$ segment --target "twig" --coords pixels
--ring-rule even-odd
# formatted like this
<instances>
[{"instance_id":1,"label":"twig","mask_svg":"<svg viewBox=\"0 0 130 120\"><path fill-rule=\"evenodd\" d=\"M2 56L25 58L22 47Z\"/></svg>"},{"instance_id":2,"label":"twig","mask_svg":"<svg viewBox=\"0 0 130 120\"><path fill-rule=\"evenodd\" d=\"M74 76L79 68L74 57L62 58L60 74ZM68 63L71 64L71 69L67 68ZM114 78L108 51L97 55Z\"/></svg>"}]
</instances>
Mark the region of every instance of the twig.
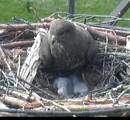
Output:
<instances>
[{"instance_id":1,"label":"twig","mask_svg":"<svg viewBox=\"0 0 130 120\"><path fill-rule=\"evenodd\" d=\"M28 85L36 90L38 90L47 95L53 98L57 98L57 96L50 94L44 90L43 90L32 84L27 82L27 81L24 80L20 78L18 79L27 84L28 84Z\"/></svg>"},{"instance_id":2,"label":"twig","mask_svg":"<svg viewBox=\"0 0 130 120\"><path fill-rule=\"evenodd\" d=\"M4 61L6 64L9 70L9 72L12 76L14 80L15 83L13 84L16 86L18 81L17 77L16 79L15 76L12 70L11 69L11 68L6 59L6 55L5 55L3 50L0 46L0 51L4 60ZM7 78L7 80L8 80L8 79Z\"/></svg>"},{"instance_id":3,"label":"twig","mask_svg":"<svg viewBox=\"0 0 130 120\"><path fill-rule=\"evenodd\" d=\"M111 89L108 93L108 95L110 99L110 101L111 99L114 105L115 99L116 98L113 98L112 90Z\"/></svg>"},{"instance_id":4,"label":"twig","mask_svg":"<svg viewBox=\"0 0 130 120\"><path fill-rule=\"evenodd\" d=\"M130 90L130 85L126 86L129 87L123 91L116 99L114 103L115 104L119 103L118 102L125 93Z\"/></svg>"},{"instance_id":5,"label":"twig","mask_svg":"<svg viewBox=\"0 0 130 120\"><path fill-rule=\"evenodd\" d=\"M9 82L8 77L5 72L1 69L0 69L7 81L8 82L8 80ZM28 91L19 81L18 84L22 89L23 87L23 91L24 89L27 93ZM14 80L13 78L12 81L16 82L15 78ZM8 84L9 84L10 83L8 83ZM15 87L16 87L16 86L15 85Z\"/></svg>"},{"instance_id":6,"label":"twig","mask_svg":"<svg viewBox=\"0 0 130 120\"><path fill-rule=\"evenodd\" d=\"M98 53L98 55L111 55L121 58L126 58L130 57L130 54L126 53L116 52L117 53L113 52L107 52L106 54L104 53Z\"/></svg>"},{"instance_id":7,"label":"twig","mask_svg":"<svg viewBox=\"0 0 130 120\"><path fill-rule=\"evenodd\" d=\"M9 70L10 72L11 70L11 68L6 59L6 56L2 48L1 47L0 45L0 52L3 59L7 66Z\"/></svg>"},{"instance_id":8,"label":"twig","mask_svg":"<svg viewBox=\"0 0 130 120\"><path fill-rule=\"evenodd\" d=\"M6 93L7 94L9 90L9 86L10 86L9 80L6 74L2 69L1 71L5 78L7 82Z\"/></svg>"},{"instance_id":9,"label":"twig","mask_svg":"<svg viewBox=\"0 0 130 120\"><path fill-rule=\"evenodd\" d=\"M20 54L18 58L18 63L17 72L17 76L19 76L20 70ZM16 87L18 83L18 78L16 76Z\"/></svg>"},{"instance_id":10,"label":"twig","mask_svg":"<svg viewBox=\"0 0 130 120\"><path fill-rule=\"evenodd\" d=\"M51 100L40 97L40 96L33 92L32 94L35 96L37 96L37 98L39 98L41 100L51 103L56 106L63 109L64 110L68 112L72 112L67 108L62 106Z\"/></svg>"}]
</instances>

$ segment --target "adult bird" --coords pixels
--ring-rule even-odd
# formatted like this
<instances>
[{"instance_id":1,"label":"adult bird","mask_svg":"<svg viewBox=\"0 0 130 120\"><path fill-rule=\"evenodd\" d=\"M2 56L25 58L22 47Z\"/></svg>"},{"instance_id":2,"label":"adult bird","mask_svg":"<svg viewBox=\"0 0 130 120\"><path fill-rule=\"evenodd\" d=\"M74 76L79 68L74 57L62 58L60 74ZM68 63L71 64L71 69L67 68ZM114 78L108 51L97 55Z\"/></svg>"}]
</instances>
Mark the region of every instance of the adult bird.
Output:
<instances>
[{"instance_id":1,"label":"adult bird","mask_svg":"<svg viewBox=\"0 0 130 120\"><path fill-rule=\"evenodd\" d=\"M56 19L52 21L50 27L46 40L42 40L40 48L40 56L42 63L45 68L50 68L50 70L59 71L72 71L78 68L80 68L86 64L87 65L91 64L94 59L96 52L96 44L93 38L89 32L85 30L81 27L77 25L72 22L66 20L60 19Z\"/></svg>"}]
</instances>

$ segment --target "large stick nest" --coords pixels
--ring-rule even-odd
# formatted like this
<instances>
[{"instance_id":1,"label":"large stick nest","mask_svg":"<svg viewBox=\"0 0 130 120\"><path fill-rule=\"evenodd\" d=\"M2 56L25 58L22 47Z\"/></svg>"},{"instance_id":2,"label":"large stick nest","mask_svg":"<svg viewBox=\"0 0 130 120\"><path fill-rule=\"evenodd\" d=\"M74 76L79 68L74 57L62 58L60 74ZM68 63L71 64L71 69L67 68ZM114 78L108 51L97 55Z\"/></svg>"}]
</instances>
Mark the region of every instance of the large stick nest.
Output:
<instances>
[{"instance_id":1,"label":"large stick nest","mask_svg":"<svg viewBox=\"0 0 130 120\"><path fill-rule=\"evenodd\" d=\"M108 26L107 28L101 25L102 24L107 23L107 21L103 22L99 21L105 16L84 16L78 15L74 17L75 23L81 26L86 29L94 36L98 50L98 54L96 59L96 63L91 66L91 69L85 69L84 72L79 72L83 80L90 78L91 80L89 84L95 87L90 91L88 95L82 98L64 99L60 99L58 95L54 91L51 86L50 80L51 80L57 77L55 74L52 73L42 72L39 68L36 74L34 81L34 83L30 83L25 80L19 78L21 67L24 63L28 54L28 52L34 42L34 38L37 34L36 30L39 28L49 29L50 22L54 19L58 17L63 18L60 13L52 15L53 16L43 19L39 23L27 24L11 24L7 25L5 24L0 24L0 40L1 45L0 52L0 68L1 72L0 83L1 95L0 97L1 111L0 115L3 116L7 115L10 116L101 116L128 116L130 113L129 102L130 94L129 96L130 87L129 83L130 69L129 64L130 58L129 47L129 28L113 27ZM41 83L38 82L42 80L45 86L41 86ZM115 21L122 20L118 18L114 18ZM87 25L83 24L83 21L87 21Z\"/></svg>"}]
</instances>

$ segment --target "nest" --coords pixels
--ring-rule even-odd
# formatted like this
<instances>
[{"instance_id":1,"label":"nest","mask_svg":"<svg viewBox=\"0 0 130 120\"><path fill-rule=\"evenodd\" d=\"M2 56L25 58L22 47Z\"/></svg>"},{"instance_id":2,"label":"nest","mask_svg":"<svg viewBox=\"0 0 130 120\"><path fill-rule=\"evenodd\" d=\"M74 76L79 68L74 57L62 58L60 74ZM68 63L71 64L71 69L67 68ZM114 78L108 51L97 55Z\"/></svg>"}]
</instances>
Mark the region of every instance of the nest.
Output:
<instances>
[{"instance_id":1,"label":"nest","mask_svg":"<svg viewBox=\"0 0 130 120\"><path fill-rule=\"evenodd\" d=\"M130 43L127 43L129 38L129 30L124 28L106 28L101 25L96 25L99 24L99 18L101 19L104 17L102 16L78 15L73 18L76 24L80 25L84 28L86 28L86 25L82 23L88 21L91 24L87 24L87 29L95 38L98 50L96 61L93 65L83 71L78 71L83 81L84 80L90 78L89 84L93 85L93 89L89 93L88 95L81 98L64 99L60 99L56 92L52 88L50 81L58 76L52 73L43 72L37 67L38 71L33 72L31 77L35 77L33 83L29 82L28 80L19 78L19 75L29 53L29 49L33 49L31 47L34 41L34 36L37 36L36 28L41 28L48 29L51 21L56 18L64 18L61 13L56 13L58 14L54 14L50 17L42 19L40 23L26 24L18 24L0 25L1 33L0 32L1 40L1 44L0 51L1 55L0 60L0 73L1 71L0 82L1 95L0 97L1 111L0 115L3 116L66 116L128 116L130 113L129 101L130 95L129 96L130 86L129 82L130 78L130 68L129 64L130 58L129 46L126 46ZM98 18L98 22L93 21L93 18ZM27 77L25 72L25 76L24 77L30 80L33 79ZM40 81L44 82L45 86L41 86L41 82ZM101 24L105 22L100 22ZM118 111L116 113L113 111Z\"/></svg>"}]
</instances>

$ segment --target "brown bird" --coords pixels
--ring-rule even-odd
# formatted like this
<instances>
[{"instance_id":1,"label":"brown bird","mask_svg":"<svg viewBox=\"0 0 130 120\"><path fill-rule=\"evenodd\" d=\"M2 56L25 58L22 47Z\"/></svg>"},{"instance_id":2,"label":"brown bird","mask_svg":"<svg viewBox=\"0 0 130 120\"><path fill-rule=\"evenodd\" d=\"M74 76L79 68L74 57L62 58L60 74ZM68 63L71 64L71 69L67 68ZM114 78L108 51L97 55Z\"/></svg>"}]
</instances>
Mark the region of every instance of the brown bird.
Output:
<instances>
[{"instance_id":1,"label":"brown bird","mask_svg":"<svg viewBox=\"0 0 130 120\"><path fill-rule=\"evenodd\" d=\"M42 41L40 48L40 57L43 64L43 65L56 71L71 71L77 68L79 68L85 65L91 64L94 59L96 52L96 46L95 42L93 38L89 32L85 30L81 27L73 23L66 20L58 19L51 21L50 29L48 33L47 39Z\"/></svg>"}]
</instances>

